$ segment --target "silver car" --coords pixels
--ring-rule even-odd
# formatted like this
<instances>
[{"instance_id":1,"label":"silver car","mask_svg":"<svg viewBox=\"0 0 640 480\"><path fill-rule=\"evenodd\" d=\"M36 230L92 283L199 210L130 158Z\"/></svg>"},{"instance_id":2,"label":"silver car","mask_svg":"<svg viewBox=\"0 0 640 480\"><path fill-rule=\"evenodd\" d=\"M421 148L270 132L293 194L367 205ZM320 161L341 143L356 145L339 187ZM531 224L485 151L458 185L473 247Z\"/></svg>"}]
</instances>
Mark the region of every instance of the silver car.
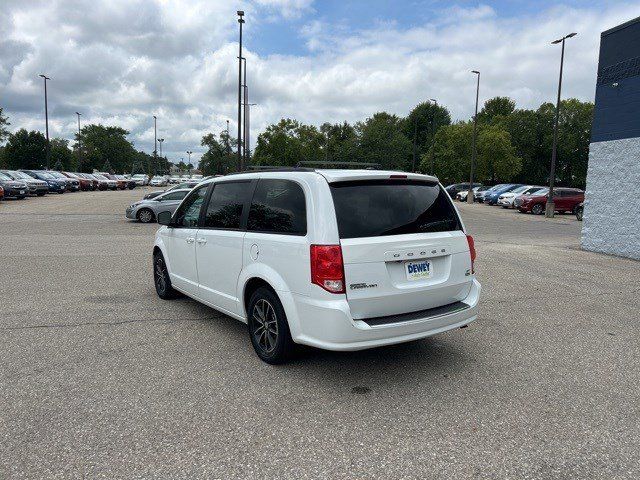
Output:
<instances>
[{"instance_id":1,"label":"silver car","mask_svg":"<svg viewBox=\"0 0 640 480\"><path fill-rule=\"evenodd\" d=\"M176 189L164 193L154 198L143 200L133 204L126 209L126 218L139 221L143 223L149 223L155 221L159 213L166 211L173 213L184 198L191 190L189 189Z\"/></svg>"}]
</instances>

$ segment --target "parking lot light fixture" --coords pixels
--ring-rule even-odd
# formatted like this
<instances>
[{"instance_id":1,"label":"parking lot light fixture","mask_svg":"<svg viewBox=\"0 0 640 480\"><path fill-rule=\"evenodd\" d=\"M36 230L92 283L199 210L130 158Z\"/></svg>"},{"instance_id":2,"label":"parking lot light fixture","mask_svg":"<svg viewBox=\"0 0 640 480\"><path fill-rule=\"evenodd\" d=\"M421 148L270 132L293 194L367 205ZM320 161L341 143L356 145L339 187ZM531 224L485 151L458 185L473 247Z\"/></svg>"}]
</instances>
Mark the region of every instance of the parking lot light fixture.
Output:
<instances>
[{"instance_id":1,"label":"parking lot light fixture","mask_svg":"<svg viewBox=\"0 0 640 480\"><path fill-rule=\"evenodd\" d=\"M475 109L474 120L473 135L472 158L470 172L470 177L469 188L467 198L467 202L472 204L474 201L473 185L474 181L474 173L476 161L477 153L477 118L478 112L479 92L480 76L480 72L476 70L473 70L472 73L477 75L477 85L476 94Z\"/></svg>"},{"instance_id":2,"label":"parking lot light fixture","mask_svg":"<svg viewBox=\"0 0 640 480\"><path fill-rule=\"evenodd\" d=\"M78 130L78 143L77 147L78 151L78 167L77 165L78 172L81 172L82 161L81 142L80 133L81 135L80 119L81 113L77 112L75 112L77 116Z\"/></svg>"},{"instance_id":3,"label":"parking lot light fixture","mask_svg":"<svg viewBox=\"0 0 640 480\"><path fill-rule=\"evenodd\" d=\"M239 10L237 11L239 27L239 53L238 57L239 63L238 92L238 116L237 114L238 132L237 167L239 172L243 170L243 162L241 146L242 138L242 98L243 94L242 79L242 41L243 25L245 22L243 18L244 14L244 11Z\"/></svg>"},{"instance_id":4,"label":"parking lot light fixture","mask_svg":"<svg viewBox=\"0 0 640 480\"><path fill-rule=\"evenodd\" d=\"M435 117L437 113L437 109L438 103L436 99L431 98L430 100L436 107L436 108L433 113L431 121L432 139L432 163L431 174L435 176L435 151L434 147L435 143Z\"/></svg>"},{"instance_id":5,"label":"parking lot light fixture","mask_svg":"<svg viewBox=\"0 0 640 480\"><path fill-rule=\"evenodd\" d=\"M565 46L565 40L573 37L578 34L574 32L554 41L551 44L562 44L561 53L561 58L556 108L554 122L552 153L549 180L549 191L545 208L545 218L553 218L555 211L555 204L553 198L554 191L555 171L557 152L557 146L558 128L562 85L563 69Z\"/></svg>"},{"instance_id":6,"label":"parking lot light fixture","mask_svg":"<svg viewBox=\"0 0 640 480\"><path fill-rule=\"evenodd\" d=\"M49 170L50 164L50 145L48 123L48 107L47 86L47 82L50 78L43 74L38 75L44 80L44 88L45 110L45 120L46 142L46 169Z\"/></svg>"}]
</instances>

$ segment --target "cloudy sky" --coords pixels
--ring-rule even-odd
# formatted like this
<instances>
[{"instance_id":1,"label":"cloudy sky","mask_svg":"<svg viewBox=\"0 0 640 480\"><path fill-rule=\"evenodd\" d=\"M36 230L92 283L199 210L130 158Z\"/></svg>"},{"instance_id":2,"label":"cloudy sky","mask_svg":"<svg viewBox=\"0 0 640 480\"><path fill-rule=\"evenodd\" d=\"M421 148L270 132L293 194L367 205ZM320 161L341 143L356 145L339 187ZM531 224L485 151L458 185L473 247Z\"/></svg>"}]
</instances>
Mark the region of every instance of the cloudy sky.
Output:
<instances>
[{"instance_id":1,"label":"cloudy sky","mask_svg":"<svg viewBox=\"0 0 640 480\"><path fill-rule=\"evenodd\" d=\"M556 92L560 50L549 41L575 30L579 35L567 43L564 96L593 100L600 32L640 15L640 2L605 0L505 0L480 2L441 0L61 0L2 0L0 15L0 105L9 116L13 131L22 127L44 131L43 84L37 74L44 73L52 78L49 85L50 134L71 139L76 128L75 111L83 112L82 121L124 126L138 149L153 151L153 114L158 115L158 136L165 138L165 151L170 159L178 162L188 148L201 153L200 139L205 132L221 132L229 118L233 132L237 113L237 9L246 10L245 41L251 102L258 103L252 110L252 140L269 123L287 116L318 125L326 121L357 121L383 109L403 116L418 102L434 97L449 108L455 120L470 117L474 104L474 79L470 69L482 70L481 101L500 94L514 97L519 107L535 107L544 101L552 101Z\"/></svg>"}]
</instances>

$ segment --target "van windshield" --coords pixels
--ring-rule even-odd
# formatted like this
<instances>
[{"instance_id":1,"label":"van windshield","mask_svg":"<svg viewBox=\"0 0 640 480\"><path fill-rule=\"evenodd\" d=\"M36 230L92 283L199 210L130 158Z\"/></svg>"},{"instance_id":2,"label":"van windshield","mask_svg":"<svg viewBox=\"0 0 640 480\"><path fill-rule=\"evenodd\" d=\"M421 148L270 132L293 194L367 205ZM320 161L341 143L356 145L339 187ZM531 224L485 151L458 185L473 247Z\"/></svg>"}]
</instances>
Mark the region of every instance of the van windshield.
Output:
<instances>
[{"instance_id":1,"label":"van windshield","mask_svg":"<svg viewBox=\"0 0 640 480\"><path fill-rule=\"evenodd\" d=\"M360 181L338 182L330 184L336 213L340 238L354 238L461 230L462 228L457 214L446 192L439 187L437 183L421 181L403 180L373 180L371 181Z\"/></svg>"}]
</instances>

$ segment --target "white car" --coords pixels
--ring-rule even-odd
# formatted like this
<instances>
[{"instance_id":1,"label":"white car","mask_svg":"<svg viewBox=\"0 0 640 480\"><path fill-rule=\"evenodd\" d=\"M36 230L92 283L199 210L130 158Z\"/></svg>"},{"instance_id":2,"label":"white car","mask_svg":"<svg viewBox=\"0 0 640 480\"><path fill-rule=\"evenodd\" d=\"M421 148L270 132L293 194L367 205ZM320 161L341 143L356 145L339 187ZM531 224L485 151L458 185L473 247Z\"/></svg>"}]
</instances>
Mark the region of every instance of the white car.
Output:
<instances>
[{"instance_id":1,"label":"white car","mask_svg":"<svg viewBox=\"0 0 640 480\"><path fill-rule=\"evenodd\" d=\"M165 177L157 175L153 177L149 183L149 185L154 186L167 186L168 183Z\"/></svg>"},{"instance_id":2,"label":"white car","mask_svg":"<svg viewBox=\"0 0 640 480\"><path fill-rule=\"evenodd\" d=\"M176 184L181 183L181 177L178 175L172 175L169 180L169 183L172 184Z\"/></svg>"},{"instance_id":3,"label":"white car","mask_svg":"<svg viewBox=\"0 0 640 480\"><path fill-rule=\"evenodd\" d=\"M336 351L356 350L410 341L464 326L476 319L481 287L474 274L475 248L448 194L434 177L409 173L362 170L326 170L300 169L289 171L263 171L237 174L206 180L193 189L173 214L160 213L153 252L155 289L161 298L172 299L179 292L248 324L248 332L257 355L267 363L281 363L288 358L295 343Z\"/></svg>"},{"instance_id":4,"label":"white car","mask_svg":"<svg viewBox=\"0 0 640 480\"><path fill-rule=\"evenodd\" d=\"M203 179L203 175L199 174L194 174L193 176L192 174L190 178L193 180L201 180Z\"/></svg>"},{"instance_id":5,"label":"white car","mask_svg":"<svg viewBox=\"0 0 640 480\"><path fill-rule=\"evenodd\" d=\"M539 186L529 185L524 185L513 190L500 195L498 198L497 204L505 208L515 208L514 204L515 200L518 196L524 195L528 195L532 194L541 190L546 187Z\"/></svg>"},{"instance_id":6,"label":"white car","mask_svg":"<svg viewBox=\"0 0 640 480\"><path fill-rule=\"evenodd\" d=\"M131 177L131 178L136 184L140 186L144 186L149 184L149 179L148 175L144 174L136 174Z\"/></svg>"}]
</instances>

